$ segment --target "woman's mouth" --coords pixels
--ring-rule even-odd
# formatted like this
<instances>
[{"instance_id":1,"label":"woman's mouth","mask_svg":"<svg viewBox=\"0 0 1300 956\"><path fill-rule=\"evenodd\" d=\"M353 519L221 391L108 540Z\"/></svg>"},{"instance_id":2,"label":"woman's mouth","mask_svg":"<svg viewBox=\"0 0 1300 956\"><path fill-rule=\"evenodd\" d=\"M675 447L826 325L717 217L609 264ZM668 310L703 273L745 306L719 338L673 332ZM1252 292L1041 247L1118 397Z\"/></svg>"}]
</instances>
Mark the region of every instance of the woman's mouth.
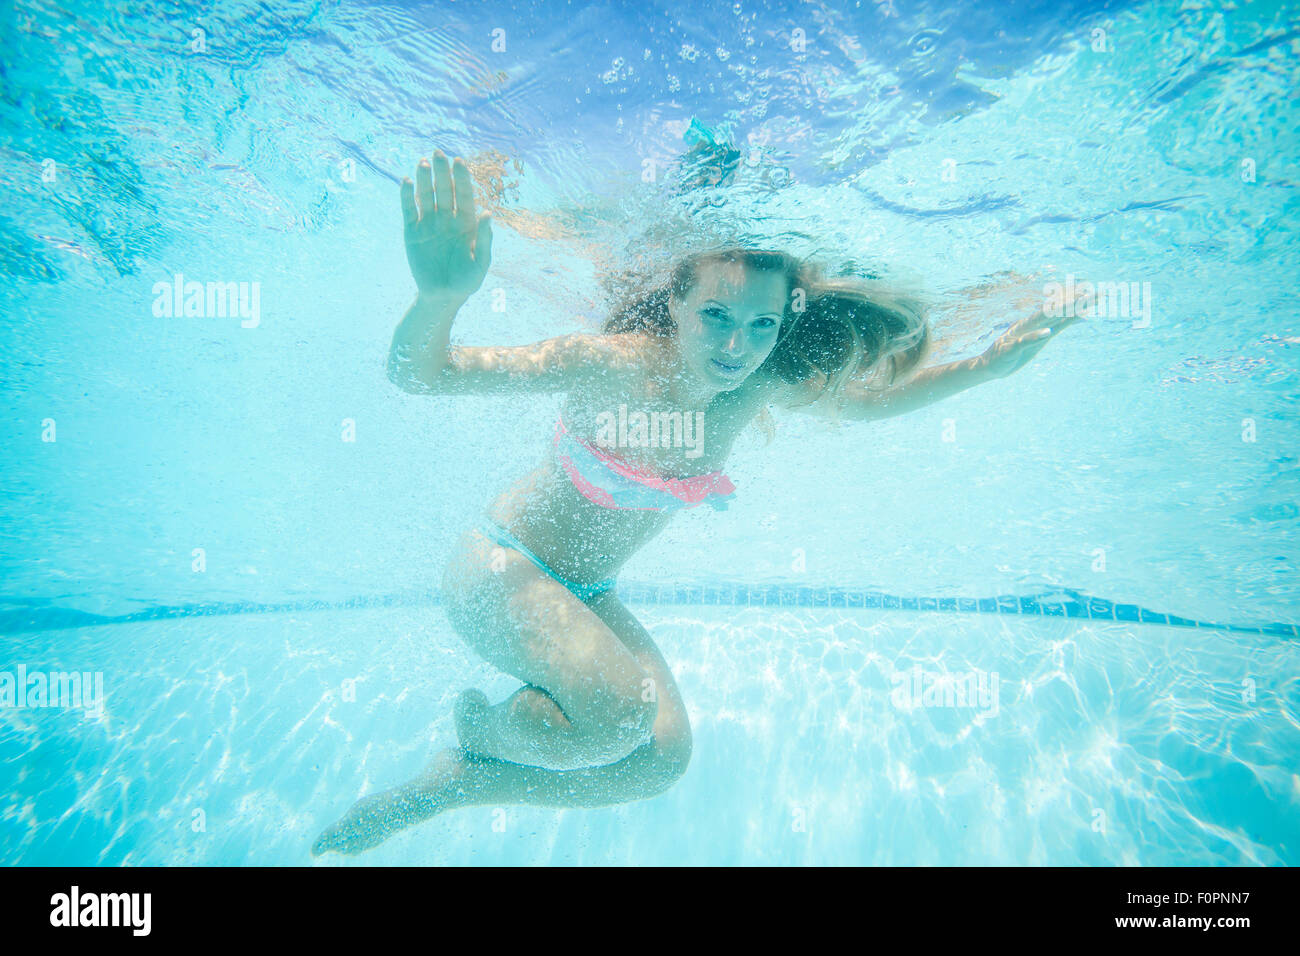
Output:
<instances>
[{"instance_id":1,"label":"woman's mouth","mask_svg":"<svg viewBox=\"0 0 1300 956\"><path fill-rule=\"evenodd\" d=\"M716 359L711 359L711 362L714 367L728 375L733 375L739 372L744 368L743 364L729 365L722 362Z\"/></svg>"}]
</instances>

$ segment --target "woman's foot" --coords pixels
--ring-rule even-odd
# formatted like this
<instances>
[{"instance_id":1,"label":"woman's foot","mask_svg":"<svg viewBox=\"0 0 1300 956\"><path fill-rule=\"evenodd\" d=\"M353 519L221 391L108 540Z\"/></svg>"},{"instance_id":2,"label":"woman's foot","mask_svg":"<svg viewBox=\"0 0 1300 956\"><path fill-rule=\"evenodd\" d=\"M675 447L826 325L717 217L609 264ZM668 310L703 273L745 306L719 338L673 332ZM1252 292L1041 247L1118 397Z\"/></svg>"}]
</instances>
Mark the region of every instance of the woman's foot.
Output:
<instances>
[{"instance_id":1,"label":"woman's foot","mask_svg":"<svg viewBox=\"0 0 1300 956\"><path fill-rule=\"evenodd\" d=\"M466 757L453 747L441 752L422 775L414 780L393 789L362 798L338 821L321 833L311 848L312 856L331 851L353 856L378 845L400 830L429 818L451 807L459 789L460 778L466 768Z\"/></svg>"}]
</instances>

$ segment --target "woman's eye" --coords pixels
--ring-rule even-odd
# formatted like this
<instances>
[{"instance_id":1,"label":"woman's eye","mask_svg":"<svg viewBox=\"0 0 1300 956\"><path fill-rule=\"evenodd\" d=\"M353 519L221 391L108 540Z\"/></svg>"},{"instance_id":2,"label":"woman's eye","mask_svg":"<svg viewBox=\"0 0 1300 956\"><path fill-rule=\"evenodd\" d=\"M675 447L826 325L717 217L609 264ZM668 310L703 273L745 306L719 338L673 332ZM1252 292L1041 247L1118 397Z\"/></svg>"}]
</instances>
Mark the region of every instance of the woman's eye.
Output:
<instances>
[{"instance_id":1,"label":"woman's eye","mask_svg":"<svg viewBox=\"0 0 1300 956\"><path fill-rule=\"evenodd\" d=\"M756 327L765 329L770 328L776 324L776 320L766 317L758 320L755 324Z\"/></svg>"},{"instance_id":2,"label":"woman's eye","mask_svg":"<svg viewBox=\"0 0 1300 956\"><path fill-rule=\"evenodd\" d=\"M710 318L721 320L726 318L726 313L717 308L706 308L703 313Z\"/></svg>"}]
</instances>

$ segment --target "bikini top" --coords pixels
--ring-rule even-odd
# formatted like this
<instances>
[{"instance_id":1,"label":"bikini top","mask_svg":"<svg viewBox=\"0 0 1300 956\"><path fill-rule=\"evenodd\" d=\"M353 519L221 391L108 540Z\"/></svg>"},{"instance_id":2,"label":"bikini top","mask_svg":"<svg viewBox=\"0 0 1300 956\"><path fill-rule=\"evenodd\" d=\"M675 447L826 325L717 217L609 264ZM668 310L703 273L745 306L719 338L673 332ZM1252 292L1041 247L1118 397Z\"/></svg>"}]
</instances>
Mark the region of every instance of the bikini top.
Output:
<instances>
[{"instance_id":1,"label":"bikini top","mask_svg":"<svg viewBox=\"0 0 1300 956\"><path fill-rule=\"evenodd\" d=\"M621 510L648 510L666 512L695 507L706 502L716 510L725 510L735 491L735 485L720 471L684 478L663 477L647 469L638 469L615 457L606 450L570 435L560 416L557 420L553 444L557 459L577 490L588 500L602 507Z\"/></svg>"}]
</instances>

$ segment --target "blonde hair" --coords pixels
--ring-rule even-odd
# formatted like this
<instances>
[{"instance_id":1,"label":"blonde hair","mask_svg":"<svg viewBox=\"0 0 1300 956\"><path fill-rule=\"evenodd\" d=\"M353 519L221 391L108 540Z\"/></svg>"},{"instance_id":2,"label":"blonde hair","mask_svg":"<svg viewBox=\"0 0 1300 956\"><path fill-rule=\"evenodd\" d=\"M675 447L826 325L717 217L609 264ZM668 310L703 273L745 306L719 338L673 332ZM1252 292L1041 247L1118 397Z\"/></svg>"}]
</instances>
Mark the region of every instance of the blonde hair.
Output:
<instances>
[{"instance_id":1,"label":"blonde hair","mask_svg":"<svg viewBox=\"0 0 1300 956\"><path fill-rule=\"evenodd\" d=\"M806 309L794 316L787 334L783 335L762 367L789 384L817 383L822 387L815 401L827 400L837 414L841 393L850 380L857 379L868 389L886 389L915 370L925 360L933 345L923 301L879 280L836 279L815 280L807 290Z\"/></svg>"}]
</instances>

